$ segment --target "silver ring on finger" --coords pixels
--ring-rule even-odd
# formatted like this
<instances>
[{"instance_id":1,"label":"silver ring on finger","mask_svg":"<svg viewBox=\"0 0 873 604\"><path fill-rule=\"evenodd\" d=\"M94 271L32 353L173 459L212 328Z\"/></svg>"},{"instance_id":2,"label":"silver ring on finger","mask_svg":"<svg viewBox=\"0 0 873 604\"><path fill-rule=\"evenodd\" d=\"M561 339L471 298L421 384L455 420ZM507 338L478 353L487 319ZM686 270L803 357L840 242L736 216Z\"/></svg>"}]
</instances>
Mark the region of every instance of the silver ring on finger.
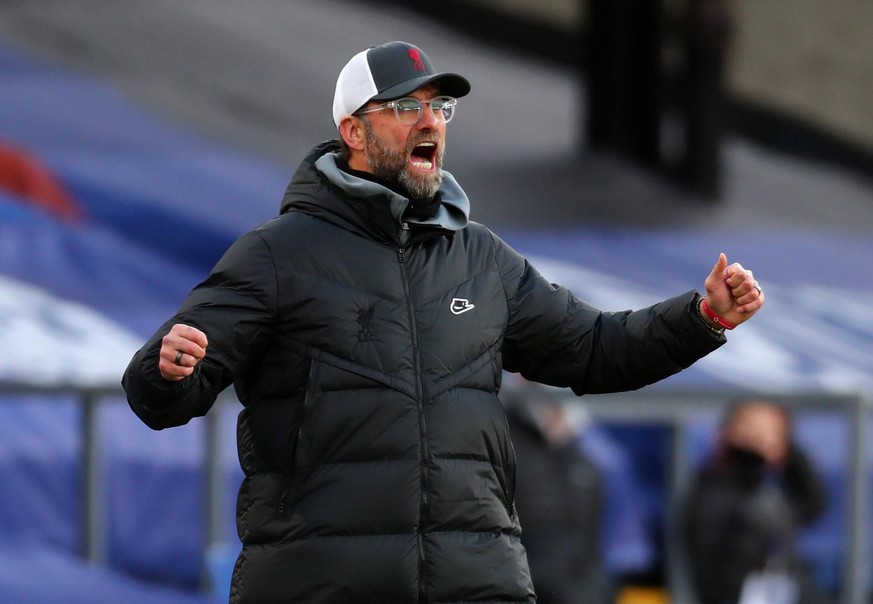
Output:
<instances>
[{"instance_id":1,"label":"silver ring on finger","mask_svg":"<svg viewBox=\"0 0 873 604\"><path fill-rule=\"evenodd\" d=\"M763 292L761 287L756 283L754 286L754 287L758 292L758 293L760 296Z\"/></svg>"},{"instance_id":2,"label":"silver ring on finger","mask_svg":"<svg viewBox=\"0 0 873 604\"><path fill-rule=\"evenodd\" d=\"M181 365L180 360L181 362L182 357L185 353L182 351L177 351L174 362L177 365Z\"/></svg>"}]
</instances>

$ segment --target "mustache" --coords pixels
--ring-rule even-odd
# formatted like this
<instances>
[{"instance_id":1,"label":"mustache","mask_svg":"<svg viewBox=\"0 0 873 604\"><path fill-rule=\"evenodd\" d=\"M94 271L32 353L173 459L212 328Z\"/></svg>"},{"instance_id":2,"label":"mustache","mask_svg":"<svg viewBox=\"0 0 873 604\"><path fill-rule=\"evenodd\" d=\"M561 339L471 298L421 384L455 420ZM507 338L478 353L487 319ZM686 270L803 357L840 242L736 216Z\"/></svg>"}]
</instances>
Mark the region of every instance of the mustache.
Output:
<instances>
[{"instance_id":1,"label":"mustache","mask_svg":"<svg viewBox=\"0 0 873 604\"><path fill-rule=\"evenodd\" d=\"M424 143L433 143L437 145L437 146L441 146L439 136L435 134L424 133L413 136L409 139L407 145L410 150L414 148L418 145Z\"/></svg>"}]
</instances>

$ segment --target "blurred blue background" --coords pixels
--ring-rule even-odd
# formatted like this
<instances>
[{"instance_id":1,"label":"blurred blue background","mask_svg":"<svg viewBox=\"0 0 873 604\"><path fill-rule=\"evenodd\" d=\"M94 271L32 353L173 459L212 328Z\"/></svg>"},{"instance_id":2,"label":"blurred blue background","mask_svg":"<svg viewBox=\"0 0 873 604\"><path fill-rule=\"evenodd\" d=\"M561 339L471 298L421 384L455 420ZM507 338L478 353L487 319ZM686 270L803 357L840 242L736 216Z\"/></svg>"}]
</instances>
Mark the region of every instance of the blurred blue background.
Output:
<instances>
[{"instance_id":1,"label":"blurred blue background","mask_svg":"<svg viewBox=\"0 0 873 604\"><path fill-rule=\"evenodd\" d=\"M311 146L336 134L329 114L336 74L350 56L371 45L398 38L421 45L440 70L459 71L474 85L449 129L446 165L471 197L473 219L488 224L548 276L604 309L636 308L701 285L720 252L754 270L767 292L767 308L731 336L729 345L653 389L659 392L822 394L869 393L873 382L873 211L871 87L873 54L858 31L873 15L857 3L843 16L830 14L827 3L805 0L788 12L748 0L732 4L725 41L717 24L697 23L721 47L711 72L718 86L697 91L687 80L691 53L679 3L651 3L659 20L617 23L595 2L448 2L444 11L412 10L404 3L329 0L153 1L42 0L0 2L0 482L0 601L7 603L202 603L227 600L214 586L208 560L223 564L236 552L232 507L237 485L233 401L216 410L211 443L205 421L157 434L139 423L116 390L129 357L175 308L236 236L275 215L291 172ZM665 428L611 421L598 428L598 443L612 481L607 559L615 573L661 578L667 472ZM841 587L849 431L845 415L817 411L801 417L801 437L818 461L834 496L829 514L810 533L808 545L829 588ZM101 480L97 523L83 509L85 425L94 430ZM652 47L621 46L622 32L643 22L657 30L656 67L638 62ZM702 451L713 420L688 425ZM594 76L606 69L624 74L626 87L605 84ZM81 393L106 388L96 406L82 404ZM211 454L220 479L208 483L204 460ZM95 529L100 547L90 551L82 525ZM649 72L659 76L645 88L633 86ZM698 125L711 134L701 140L691 136Z\"/></svg>"}]
</instances>

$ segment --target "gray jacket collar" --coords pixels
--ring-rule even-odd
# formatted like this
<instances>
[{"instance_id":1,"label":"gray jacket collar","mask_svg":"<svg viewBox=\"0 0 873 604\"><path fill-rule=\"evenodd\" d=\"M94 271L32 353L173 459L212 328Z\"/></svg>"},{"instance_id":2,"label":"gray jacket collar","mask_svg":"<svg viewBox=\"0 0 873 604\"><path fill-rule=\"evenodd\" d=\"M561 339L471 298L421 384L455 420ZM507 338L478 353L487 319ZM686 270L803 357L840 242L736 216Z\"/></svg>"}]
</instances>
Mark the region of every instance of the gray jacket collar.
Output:
<instances>
[{"instance_id":1,"label":"gray jacket collar","mask_svg":"<svg viewBox=\"0 0 873 604\"><path fill-rule=\"evenodd\" d=\"M444 170L440 188L441 204L434 216L425 220L403 219L403 214L410 203L409 199L380 184L352 175L340 169L337 164L337 153L325 153L315 163L315 167L333 184L350 196L361 198L380 196L385 197L388 201L391 213L400 225L404 223L437 227L453 231L463 229L468 224L470 204L466 195L452 175Z\"/></svg>"}]
</instances>

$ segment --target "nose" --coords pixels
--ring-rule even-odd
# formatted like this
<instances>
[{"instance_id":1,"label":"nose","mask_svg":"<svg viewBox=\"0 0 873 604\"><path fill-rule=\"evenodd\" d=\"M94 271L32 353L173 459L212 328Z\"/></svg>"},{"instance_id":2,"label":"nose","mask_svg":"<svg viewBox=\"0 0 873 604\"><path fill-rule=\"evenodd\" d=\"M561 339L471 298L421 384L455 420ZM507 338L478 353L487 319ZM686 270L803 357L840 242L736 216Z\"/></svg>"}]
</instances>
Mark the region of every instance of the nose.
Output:
<instances>
[{"instance_id":1,"label":"nose","mask_svg":"<svg viewBox=\"0 0 873 604\"><path fill-rule=\"evenodd\" d=\"M438 126L439 122L436 117L433 110L428 103L423 108L419 119L415 127L420 130L423 129L434 129Z\"/></svg>"}]
</instances>

